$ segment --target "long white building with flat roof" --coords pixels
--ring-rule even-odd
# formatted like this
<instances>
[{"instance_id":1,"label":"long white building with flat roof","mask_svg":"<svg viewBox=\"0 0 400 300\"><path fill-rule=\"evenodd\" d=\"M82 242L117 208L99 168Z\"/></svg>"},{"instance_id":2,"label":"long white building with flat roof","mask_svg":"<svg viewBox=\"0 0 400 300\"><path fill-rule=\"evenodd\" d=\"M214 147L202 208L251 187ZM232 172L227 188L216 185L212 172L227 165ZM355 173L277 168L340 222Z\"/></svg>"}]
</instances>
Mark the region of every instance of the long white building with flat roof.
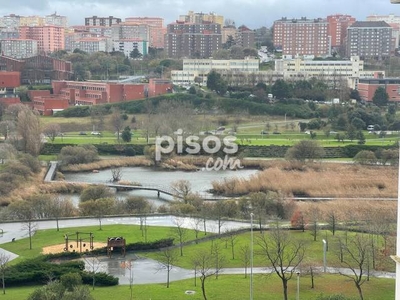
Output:
<instances>
[{"instance_id":1,"label":"long white building with flat roof","mask_svg":"<svg viewBox=\"0 0 400 300\"><path fill-rule=\"evenodd\" d=\"M207 76L210 71L214 70L223 75L234 77L242 76L245 74L254 74L259 72L259 60L247 58L246 59L234 60L224 60L202 59L183 59L183 70L177 70L171 71L171 79L174 85L190 86L196 83L203 85L205 85L207 81Z\"/></svg>"},{"instance_id":2,"label":"long white building with flat roof","mask_svg":"<svg viewBox=\"0 0 400 300\"><path fill-rule=\"evenodd\" d=\"M377 76L377 72L382 76L386 75L384 71L368 71L364 70L364 61L357 56L353 56L348 60L320 60L304 59L300 57L292 58L284 58L275 61L275 71L282 74L285 80L296 80L309 79L314 77L326 81L331 82L335 80L346 80L350 88L356 88L359 78L369 78Z\"/></svg>"}]
</instances>

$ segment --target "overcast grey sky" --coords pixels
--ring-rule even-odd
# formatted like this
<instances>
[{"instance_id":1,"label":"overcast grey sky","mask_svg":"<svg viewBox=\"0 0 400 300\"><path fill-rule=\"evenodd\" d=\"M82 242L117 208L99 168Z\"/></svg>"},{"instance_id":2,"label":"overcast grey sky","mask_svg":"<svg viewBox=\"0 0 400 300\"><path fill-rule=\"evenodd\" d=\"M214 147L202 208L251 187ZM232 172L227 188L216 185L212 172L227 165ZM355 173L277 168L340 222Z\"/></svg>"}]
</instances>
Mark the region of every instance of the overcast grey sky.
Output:
<instances>
[{"instance_id":1,"label":"overcast grey sky","mask_svg":"<svg viewBox=\"0 0 400 300\"><path fill-rule=\"evenodd\" d=\"M303 16L310 18L323 17L336 13L349 14L360 20L365 20L366 16L373 14L391 14L400 15L400 4L391 4L389 0L33 0L0 0L0 15L4 16L12 13L25 16L30 15L47 15L56 12L61 15L67 16L70 25L84 24L84 18L94 15L101 16L113 16L123 18L133 16L154 16L164 18L166 24L173 22L182 14L186 14L188 10L207 13L214 12L227 18L234 20L237 26L244 24L253 29L263 26L270 27L274 21L284 16L291 18L299 18Z\"/></svg>"}]
</instances>

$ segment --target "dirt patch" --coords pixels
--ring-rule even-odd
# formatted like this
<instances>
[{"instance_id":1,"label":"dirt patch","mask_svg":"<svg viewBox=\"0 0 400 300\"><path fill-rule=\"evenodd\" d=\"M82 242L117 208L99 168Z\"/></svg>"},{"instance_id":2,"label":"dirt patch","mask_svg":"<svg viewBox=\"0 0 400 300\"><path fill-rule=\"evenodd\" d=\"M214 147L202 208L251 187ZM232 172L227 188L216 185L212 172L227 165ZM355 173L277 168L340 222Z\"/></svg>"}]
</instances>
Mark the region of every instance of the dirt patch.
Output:
<instances>
[{"instance_id":1,"label":"dirt patch","mask_svg":"<svg viewBox=\"0 0 400 300\"><path fill-rule=\"evenodd\" d=\"M54 245L46 247L43 248L42 253L45 254L52 254L64 252L65 244L65 243L62 244ZM94 249L105 247L108 245L106 243L102 243L94 242L93 245ZM79 252L80 250L80 246L78 243L78 248L76 247L76 243L73 242L68 244L73 246L73 248L70 248L69 251L73 251L74 250ZM82 244L82 252L86 252L86 250L90 251L89 244L90 243L86 243L84 247Z\"/></svg>"}]
</instances>

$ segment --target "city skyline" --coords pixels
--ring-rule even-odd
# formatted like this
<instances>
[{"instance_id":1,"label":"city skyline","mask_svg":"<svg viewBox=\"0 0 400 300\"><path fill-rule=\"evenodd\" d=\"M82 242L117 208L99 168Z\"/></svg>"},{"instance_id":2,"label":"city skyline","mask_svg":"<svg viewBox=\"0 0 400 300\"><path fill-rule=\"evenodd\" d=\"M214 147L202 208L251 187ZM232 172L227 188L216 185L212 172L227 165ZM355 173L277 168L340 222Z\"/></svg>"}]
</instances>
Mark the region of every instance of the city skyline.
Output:
<instances>
[{"instance_id":1,"label":"city skyline","mask_svg":"<svg viewBox=\"0 0 400 300\"><path fill-rule=\"evenodd\" d=\"M33 2L29 0L16 0L3 3L0 9L0 16L15 14L23 16L36 15L42 16L56 13L60 15L67 16L69 25L84 25L84 18L94 15L105 17L110 15L124 19L128 17L138 16L159 17L164 18L166 24L173 22L189 11L208 13L212 12L219 15L223 15L225 19L231 19L239 26L244 24L253 29L264 26L271 27L274 21L282 17L293 18L299 18L303 17L312 18L325 17L332 14L348 14L353 16L358 20L365 20L368 15L386 15L391 14L400 15L400 6L392 5L389 0L339 0L335 1L327 0L305 0L301 1L285 0L240 0L202 1L164 0L160 1L152 0L148 1L116 0L112 1L106 0L59 0L55 1L45 0L40 0Z\"/></svg>"}]
</instances>

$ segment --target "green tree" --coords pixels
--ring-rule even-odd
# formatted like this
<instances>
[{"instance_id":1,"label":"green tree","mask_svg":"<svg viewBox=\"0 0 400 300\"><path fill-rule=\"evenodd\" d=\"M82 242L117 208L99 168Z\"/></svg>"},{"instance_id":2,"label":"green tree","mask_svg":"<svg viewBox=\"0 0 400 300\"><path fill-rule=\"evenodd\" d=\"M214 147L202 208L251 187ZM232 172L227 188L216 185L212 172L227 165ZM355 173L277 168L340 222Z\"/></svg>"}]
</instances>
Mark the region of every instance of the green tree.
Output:
<instances>
[{"instance_id":1,"label":"green tree","mask_svg":"<svg viewBox=\"0 0 400 300\"><path fill-rule=\"evenodd\" d=\"M134 59L138 59L142 57L142 55L137 48L134 48L130 53L130 58Z\"/></svg>"},{"instance_id":2,"label":"green tree","mask_svg":"<svg viewBox=\"0 0 400 300\"><path fill-rule=\"evenodd\" d=\"M356 134L356 138L358 141L357 143L361 145L365 144L366 140L364 135L362 131L360 130L359 131L358 130Z\"/></svg>"},{"instance_id":3,"label":"green tree","mask_svg":"<svg viewBox=\"0 0 400 300\"><path fill-rule=\"evenodd\" d=\"M132 135L131 130L129 126L126 126L122 132L121 136L124 142L130 142L132 138Z\"/></svg>"},{"instance_id":4,"label":"green tree","mask_svg":"<svg viewBox=\"0 0 400 300\"><path fill-rule=\"evenodd\" d=\"M226 82L223 79L221 75L214 70L213 70L208 74L207 79L207 88L208 88L213 91L215 91L219 94L222 95L226 92L227 88Z\"/></svg>"},{"instance_id":5,"label":"green tree","mask_svg":"<svg viewBox=\"0 0 400 300\"><path fill-rule=\"evenodd\" d=\"M374 104L380 107L383 106L387 105L389 100L389 96L384 87L378 87L375 92L372 100Z\"/></svg>"},{"instance_id":6,"label":"green tree","mask_svg":"<svg viewBox=\"0 0 400 300\"><path fill-rule=\"evenodd\" d=\"M291 95L291 90L289 84L288 84L283 80L282 79L278 79L274 84L271 89L272 94L278 99L280 99L289 98Z\"/></svg>"}]
</instances>

